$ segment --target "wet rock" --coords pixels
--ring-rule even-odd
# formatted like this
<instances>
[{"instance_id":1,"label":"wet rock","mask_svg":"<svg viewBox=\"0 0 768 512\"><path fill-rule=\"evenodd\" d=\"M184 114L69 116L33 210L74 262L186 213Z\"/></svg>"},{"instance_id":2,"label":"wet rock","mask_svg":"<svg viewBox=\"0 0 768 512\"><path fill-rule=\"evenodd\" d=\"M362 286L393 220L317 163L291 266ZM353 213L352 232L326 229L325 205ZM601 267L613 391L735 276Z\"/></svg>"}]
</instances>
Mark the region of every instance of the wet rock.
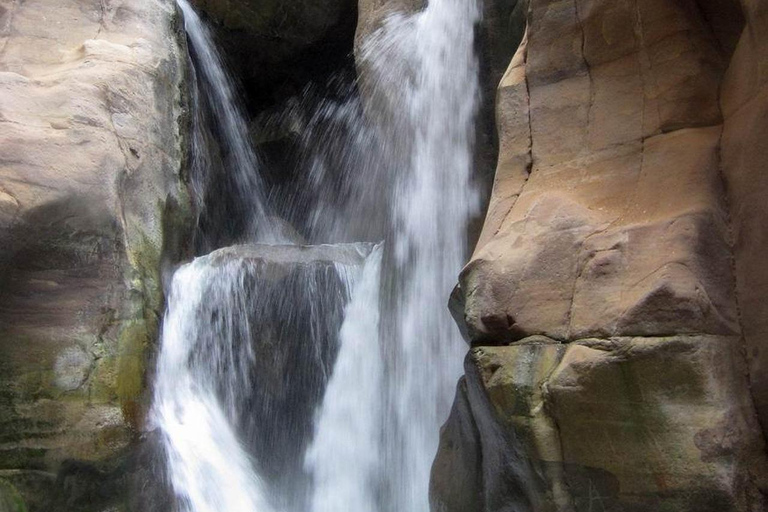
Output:
<instances>
[{"instance_id":1,"label":"wet rock","mask_svg":"<svg viewBox=\"0 0 768 512\"><path fill-rule=\"evenodd\" d=\"M430 483L430 509L440 511L455 510L465 512L480 512L484 510L483 501L481 448L479 436L469 403L466 380L462 378L458 384L453 406L449 418L441 430L438 452L432 468Z\"/></svg>"},{"instance_id":2,"label":"wet rock","mask_svg":"<svg viewBox=\"0 0 768 512\"><path fill-rule=\"evenodd\" d=\"M0 512L26 512L26 505L21 495L15 487L10 483L0 478Z\"/></svg>"},{"instance_id":3,"label":"wet rock","mask_svg":"<svg viewBox=\"0 0 768 512\"><path fill-rule=\"evenodd\" d=\"M367 37L380 28L384 20L389 16L396 14L411 14L423 8L428 3L424 0L358 0L358 20L355 38L356 48L359 52L360 45Z\"/></svg>"},{"instance_id":4,"label":"wet rock","mask_svg":"<svg viewBox=\"0 0 768 512\"><path fill-rule=\"evenodd\" d=\"M271 266L284 267L288 269L304 265L331 265L335 264L357 266L363 264L374 245L370 243L351 243L349 244L307 245L265 245L257 244L232 246L216 250L204 258L212 265L216 266L233 262L256 262Z\"/></svg>"}]
</instances>

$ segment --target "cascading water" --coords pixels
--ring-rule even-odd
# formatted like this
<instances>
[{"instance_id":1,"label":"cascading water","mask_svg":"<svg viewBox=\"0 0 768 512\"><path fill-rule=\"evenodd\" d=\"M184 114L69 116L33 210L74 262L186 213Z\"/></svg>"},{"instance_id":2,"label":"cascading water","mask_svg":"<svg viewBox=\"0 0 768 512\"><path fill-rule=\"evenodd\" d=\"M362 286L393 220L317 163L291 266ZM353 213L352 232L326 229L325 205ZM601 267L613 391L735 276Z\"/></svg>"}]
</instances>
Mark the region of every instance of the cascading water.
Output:
<instances>
[{"instance_id":1,"label":"cascading water","mask_svg":"<svg viewBox=\"0 0 768 512\"><path fill-rule=\"evenodd\" d=\"M231 315L243 311L243 297L237 283L242 277L238 268L231 265L220 268L211 267L200 259L181 268L175 273L168 301L169 306L163 325L162 353L159 360L155 410L165 438L172 484L184 510L189 512L250 511L266 512L270 510L263 483L255 471L232 426L233 411L226 412L227 405L234 406L236 390L227 385L229 400L221 401L217 395L219 373L211 371L212 367L223 365L235 374L228 379L230 384L249 374L245 366L253 361L253 355L246 352L250 345L243 344L246 353L240 353L234 331L248 331L250 326ZM221 313L230 316L223 321L224 329L218 330L209 325L210 317L201 318L206 304L219 303ZM204 359L196 356L205 337L213 341ZM241 368L232 368L232 362L237 363ZM240 361L234 361L237 350Z\"/></svg>"},{"instance_id":2,"label":"cascading water","mask_svg":"<svg viewBox=\"0 0 768 512\"><path fill-rule=\"evenodd\" d=\"M355 288L363 261L371 249L366 243L311 247L268 245L237 246L218 250L178 269L174 276L163 327L163 345L158 366L155 413L164 435L171 480L184 512L245 511L265 512L286 507L285 495L301 493L290 459L300 468L304 450L300 443L311 435L311 418L332 367L345 303L353 290L350 309L359 311L371 306L369 289L378 284L378 249L364 267L362 283ZM366 315L349 315L341 328L342 354L351 346L349 340L361 328L349 323L353 317L371 323L365 328L376 330L377 311L375 307ZM291 478L287 488L280 489L286 480L269 473L277 467Z\"/></svg>"},{"instance_id":3,"label":"cascading water","mask_svg":"<svg viewBox=\"0 0 768 512\"><path fill-rule=\"evenodd\" d=\"M354 94L346 103L325 104L305 132L305 180L288 204L274 205L278 213L292 220L312 243L386 240L383 246L348 245L304 247L285 245L268 206L256 156L232 86L205 26L185 0L177 0L184 14L196 82L192 92L195 121L192 158L200 210L207 215L198 247L208 252L226 243L263 244L221 249L178 269L169 292L158 371L154 412L163 433L172 485L182 512L427 512L430 467L436 451L440 424L446 418L465 348L444 304L466 255L466 228L479 203L471 178L473 129L478 92L472 34L480 13L474 0L432 0L426 9L413 15L393 15L364 43L360 57L367 72L367 94L384 112L365 111ZM224 220L236 228L221 237L216 223Z\"/></svg>"},{"instance_id":4,"label":"cascading water","mask_svg":"<svg viewBox=\"0 0 768 512\"><path fill-rule=\"evenodd\" d=\"M192 182L196 192L199 214L204 217L228 215L230 220L242 221L235 238L241 240L282 241L278 230L268 222L264 185L259 171L259 161L250 141L247 123L231 79L226 70L208 29L187 0L176 0L184 16L185 28L189 43L190 51L194 56L191 67L194 80L192 87L193 132L192 149ZM226 194L229 204L221 205L215 200L205 201L205 196L209 189L222 195ZM216 153L222 171L218 174L211 173L209 167L213 165L212 153ZM206 233L213 242L205 241L204 245L209 246L220 238L216 233ZM218 143L217 151L211 151L212 138ZM219 136L211 136L211 131L216 132ZM219 207L221 212L210 212ZM219 181L211 183L215 177Z\"/></svg>"},{"instance_id":5,"label":"cascading water","mask_svg":"<svg viewBox=\"0 0 768 512\"><path fill-rule=\"evenodd\" d=\"M340 348L317 420L314 442L307 451L306 464L316 480L311 505L311 512L366 511L375 509L371 507L376 501L376 477L379 473L382 456L379 435L382 418L376 403L380 398L383 373L383 363L379 343L379 296L382 249L379 245L368 258L346 311L340 334Z\"/></svg>"},{"instance_id":6,"label":"cascading water","mask_svg":"<svg viewBox=\"0 0 768 512\"><path fill-rule=\"evenodd\" d=\"M398 352L388 391L394 414L394 450L391 474L396 475L393 510L399 512L422 512L428 510L428 492L430 468L437 449L439 429L449 410L455 383L462 372L462 357L466 348L445 306L458 272L466 259L466 229L471 217L479 206L479 197L471 181L473 126L479 92L473 44L474 26L480 16L475 2L464 0L432 0L424 11L412 17L393 16L364 47L363 59L369 63L375 75L387 77L387 81L374 86L395 88L384 92L390 98L399 98L393 103L396 131L409 137L397 147L407 147L406 172L398 177L393 199L396 289L393 333ZM404 76L393 77L386 69L404 68L391 64L393 58L405 63Z\"/></svg>"}]
</instances>

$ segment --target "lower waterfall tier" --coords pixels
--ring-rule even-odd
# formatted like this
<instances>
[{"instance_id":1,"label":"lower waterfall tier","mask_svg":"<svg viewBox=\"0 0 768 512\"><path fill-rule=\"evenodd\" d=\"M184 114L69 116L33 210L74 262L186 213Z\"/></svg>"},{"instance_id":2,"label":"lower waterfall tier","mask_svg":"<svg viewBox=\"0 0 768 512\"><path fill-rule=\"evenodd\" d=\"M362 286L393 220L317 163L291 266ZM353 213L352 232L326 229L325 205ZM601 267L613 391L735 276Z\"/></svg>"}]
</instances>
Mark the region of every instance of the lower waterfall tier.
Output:
<instances>
[{"instance_id":1,"label":"lower waterfall tier","mask_svg":"<svg viewBox=\"0 0 768 512\"><path fill-rule=\"evenodd\" d=\"M301 510L307 507L312 475L305 469L304 454L314 435L314 420L340 349L339 337L345 321L345 308L368 254L374 247L370 244L347 244L332 246L297 246L245 245L221 249L180 268L174 274L163 331L159 361L154 415L164 434L171 483L186 512L250 510ZM379 327L371 324L373 334Z\"/></svg>"}]
</instances>

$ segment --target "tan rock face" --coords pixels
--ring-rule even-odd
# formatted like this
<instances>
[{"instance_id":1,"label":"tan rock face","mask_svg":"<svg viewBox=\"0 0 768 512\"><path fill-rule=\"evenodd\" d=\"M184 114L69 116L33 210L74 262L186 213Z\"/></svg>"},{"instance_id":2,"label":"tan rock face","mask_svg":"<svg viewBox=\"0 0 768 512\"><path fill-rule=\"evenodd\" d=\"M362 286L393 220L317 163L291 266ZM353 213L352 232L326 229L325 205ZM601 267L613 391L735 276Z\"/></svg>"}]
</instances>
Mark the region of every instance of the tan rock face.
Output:
<instances>
[{"instance_id":1,"label":"tan rock face","mask_svg":"<svg viewBox=\"0 0 768 512\"><path fill-rule=\"evenodd\" d=\"M444 481L467 471L481 480L470 485L481 510L667 510L764 511L765 447L754 406L764 427L768 421L768 383L761 341L768 326L761 255L768 212L760 194L767 191L768 154L760 141L768 135L767 77L768 11L759 2L555 0L532 0L527 16L527 34L497 89L496 112L500 151L492 197L481 238L452 298L452 310L473 349L454 412L444 428L443 442L433 469L433 509L458 512ZM469 462L482 460L480 471ZM461 445L450 440L469 437Z\"/></svg>"},{"instance_id":2,"label":"tan rock face","mask_svg":"<svg viewBox=\"0 0 768 512\"><path fill-rule=\"evenodd\" d=\"M101 464L121 454L142 427L146 400L145 370L161 306L160 257L170 257L176 231L182 228L186 193L180 176L183 52L177 42L175 4L169 0L128 0L117 2L61 0L0 1L0 284L0 430L0 477L14 481L32 510L45 509L45 488L69 459Z\"/></svg>"},{"instance_id":3,"label":"tan rock face","mask_svg":"<svg viewBox=\"0 0 768 512\"><path fill-rule=\"evenodd\" d=\"M738 329L728 259L727 218L719 171L719 127L720 115L716 99L723 63L705 22L683 8L662 2L614 3L609 7L600 2L545 2L531 5L527 42L520 48L500 86L497 107L501 149L494 194L484 230L471 264L462 273L461 286L467 301L466 320L474 337L513 339L539 332L560 340L599 335L663 335L673 333L734 334Z\"/></svg>"}]
</instances>

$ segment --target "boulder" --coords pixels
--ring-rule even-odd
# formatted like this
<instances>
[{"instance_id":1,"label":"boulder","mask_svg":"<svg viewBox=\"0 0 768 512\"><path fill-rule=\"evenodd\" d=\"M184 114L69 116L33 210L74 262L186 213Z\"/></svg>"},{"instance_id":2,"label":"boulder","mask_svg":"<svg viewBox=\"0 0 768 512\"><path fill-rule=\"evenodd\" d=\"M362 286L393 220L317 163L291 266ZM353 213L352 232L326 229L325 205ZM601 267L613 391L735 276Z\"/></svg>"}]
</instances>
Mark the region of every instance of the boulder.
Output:
<instances>
[{"instance_id":1,"label":"boulder","mask_svg":"<svg viewBox=\"0 0 768 512\"><path fill-rule=\"evenodd\" d=\"M175 257L186 222L187 195L182 176L184 48L179 44L176 7L172 0L128 0L116 3L91 0L0 1L0 221L0 433L0 472L13 471L13 484L31 510L62 510L82 504L64 493L59 503L46 502L66 461L109 467L125 454L144 427L143 418L148 403L146 371L155 340L162 304L161 263ZM116 495L91 504L106 506Z\"/></svg>"},{"instance_id":2,"label":"boulder","mask_svg":"<svg viewBox=\"0 0 768 512\"><path fill-rule=\"evenodd\" d=\"M353 267L362 265L374 246L370 243L350 243L346 244L298 245L247 244L226 247L215 251L204 257L208 265L219 266L237 262L238 263L248 262L288 269L304 266L317 266L340 265Z\"/></svg>"}]
</instances>

